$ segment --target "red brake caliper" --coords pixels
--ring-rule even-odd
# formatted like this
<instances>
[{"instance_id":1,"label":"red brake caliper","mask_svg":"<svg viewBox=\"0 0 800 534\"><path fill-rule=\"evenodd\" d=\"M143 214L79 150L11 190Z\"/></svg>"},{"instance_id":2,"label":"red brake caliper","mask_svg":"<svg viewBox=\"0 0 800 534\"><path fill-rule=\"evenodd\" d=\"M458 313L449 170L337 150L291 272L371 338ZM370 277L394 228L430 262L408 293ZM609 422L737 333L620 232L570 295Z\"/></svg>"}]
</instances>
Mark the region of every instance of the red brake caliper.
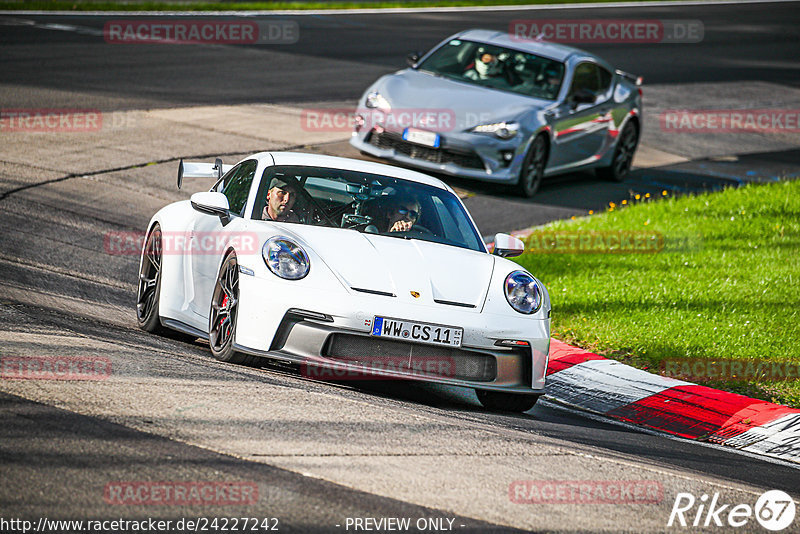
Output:
<instances>
[{"instance_id":1,"label":"red brake caliper","mask_svg":"<svg viewBox=\"0 0 800 534\"><path fill-rule=\"evenodd\" d=\"M228 302L228 298L227 294L225 294L222 301L221 306L223 308L225 308L227 306ZM224 321L224 319L220 319L219 326L221 328Z\"/></svg>"}]
</instances>

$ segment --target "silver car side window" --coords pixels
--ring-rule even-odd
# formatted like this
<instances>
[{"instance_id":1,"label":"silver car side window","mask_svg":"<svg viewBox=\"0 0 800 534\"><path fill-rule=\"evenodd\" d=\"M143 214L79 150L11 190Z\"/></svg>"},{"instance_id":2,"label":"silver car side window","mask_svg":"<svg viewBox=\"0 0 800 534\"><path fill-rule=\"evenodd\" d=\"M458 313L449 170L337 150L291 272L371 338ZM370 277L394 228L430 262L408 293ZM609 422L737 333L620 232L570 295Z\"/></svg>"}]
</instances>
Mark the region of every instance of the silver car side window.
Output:
<instances>
[{"instance_id":1,"label":"silver car side window","mask_svg":"<svg viewBox=\"0 0 800 534\"><path fill-rule=\"evenodd\" d=\"M606 100L606 96L610 89L612 77L611 73L596 63L590 62L584 62L577 65L574 72L569 94L572 95L581 90L588 90L598 97L597 103Z\"/></svg>"}]
</instances>

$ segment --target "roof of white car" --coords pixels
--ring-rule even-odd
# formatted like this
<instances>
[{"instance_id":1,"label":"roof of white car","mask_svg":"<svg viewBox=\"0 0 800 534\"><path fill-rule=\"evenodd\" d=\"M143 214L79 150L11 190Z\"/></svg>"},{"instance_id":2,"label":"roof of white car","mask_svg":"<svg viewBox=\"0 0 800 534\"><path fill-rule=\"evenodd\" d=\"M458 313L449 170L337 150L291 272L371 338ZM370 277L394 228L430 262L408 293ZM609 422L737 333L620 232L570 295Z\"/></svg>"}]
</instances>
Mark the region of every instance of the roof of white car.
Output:
<instances>
[{"instance_id":1,"label":"roof of white car","mask_svg":"<svg viewBox=\"0 0 800 534\"><path fill-rule=\"evenodd\" d=\"M580 49L546 41L539 41L522 37L515 37L508 33L494 30L476 29L469 29L458 34L457 37L472 41L483 42L534 54L563 62L570 56L574 54L594 56Z\"/></svg>"},{"instance_id":2,"label":"roof of white car","mask_svg":"<svg viewBox=\"0 0 800 534\"><path fill-rule=\"evenodd\" d=\"M384 164L348 158L296 152L263 152L250 157L260 159L271 157L276 165L315 166L349 170L398 178L432 186L452 192L452 189L440 180L418 172Z\"/></svg>"}]
</instances>

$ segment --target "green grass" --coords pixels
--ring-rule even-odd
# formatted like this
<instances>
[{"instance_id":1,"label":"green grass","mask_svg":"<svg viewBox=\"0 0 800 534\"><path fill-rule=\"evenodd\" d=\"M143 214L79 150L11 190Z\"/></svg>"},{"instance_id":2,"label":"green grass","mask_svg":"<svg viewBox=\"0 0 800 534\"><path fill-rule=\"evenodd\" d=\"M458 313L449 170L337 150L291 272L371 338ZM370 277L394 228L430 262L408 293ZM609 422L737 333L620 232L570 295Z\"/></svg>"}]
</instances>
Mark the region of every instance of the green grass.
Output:
<instances>
[{"instance_id":1,"label":"green grass","mask_svg":"<svg viewBox=\"0 0 800 534\"><path fill-rule=\"evenodd\" d=\"M658 232L663 235L665 247L658 253L525 253L517 261L541 279L550 292L553 309L553 337L652 372L659 372L665 361L677 359L737 360L800 363L800 180L764 185L752 185L713 193L654 201L642 198L594 216L550 224L542 230L595 232L616 231ZM707 381L706 385L800 408L800 380L746 381L737 378L726 381Z\"/></svg>"},{"instance_id":2,"label":"green grass","mask_svg":"<svg viewBox=\"0 0 800 534\"><path fill-rule=\"evenodd\" d=\"M244 11L267 10L306 10L329 9L442 7L548 4L593 3L613 2L619 0L444 0L429 2L420 0L398 1L343 1L339 0L323 1L221 1L213 2L189 0L166 2L132 0L128 1L58 0L26 0L10 1L0 1L0 10L90 11L224 11L239 10Z\"/></svg>"}]
</instances>

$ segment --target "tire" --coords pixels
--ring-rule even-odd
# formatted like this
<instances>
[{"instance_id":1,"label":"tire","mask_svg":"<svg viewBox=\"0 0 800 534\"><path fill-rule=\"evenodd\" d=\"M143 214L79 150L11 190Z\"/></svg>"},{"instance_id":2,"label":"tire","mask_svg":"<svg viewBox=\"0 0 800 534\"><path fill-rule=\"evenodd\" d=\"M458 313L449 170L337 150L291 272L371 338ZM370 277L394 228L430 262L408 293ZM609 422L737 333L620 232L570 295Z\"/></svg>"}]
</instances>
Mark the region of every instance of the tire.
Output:
<instances>
[{"instance_id":1,"label":"tire","mask_svg":"<svg viewBox=\"0 0 800 534\"><path fill-rule=\"evenodd\" d=\"M538 190L544 177L544 171L546 164L548 155L547 144L544 136L540 134L533 141L524 159L518 182L516 188L517 193L521 196L528 198L533 197Z\"/></svg>"},{"instance_id":2,"label":"tire","mask_svg":"<svg viewBox=\"0 0 800 534\"><path fill-rule=\"evenodd\" d=\"M163 253L161 228L157 223L150 232L145 243L140 263L139 278L137 294L137 324L143 330L153 333L161 333L165 331L160 322L159 313L159 306Z\"/></svg>"},{"instance_id":3,"label":"tire","mask_svg":"<svg viewBox=\"0 0 800 534\"><path fill-rule=\"evenodd\" d=\"M540 395L507 393L492 391L480 390L476 390L477 397L483 406L487 409L493 411L516 412L526 412L534 407Z\"/></svg>"},{"instance_id":4,"label":"tire","mask_svg":"<svg viewBox=\"0 0 800 534\"><path fill-rule=\"evenodd\" d=\"M240 353L234 350L234 342L239 296L238 281L239 277L238 262L235 253L229 252L224 259L215 283L209 316L209 345L213 356L220 361L237 364L254 365L260 358Z\"/></svg>"},{"instance_id":5,"label":"tire","mask_svg":"<svg viewBox=\"0 0 800 534\"><path fill-rule=\"evenodd\" d=\"M597 177L607 180L618 182L622 182L629 176L633 158L638 144L639 134L639 130L637 125L631 121L628 121L621 132L616 145L610 166L596 169Z\"/></svg>"}]
</instances>

